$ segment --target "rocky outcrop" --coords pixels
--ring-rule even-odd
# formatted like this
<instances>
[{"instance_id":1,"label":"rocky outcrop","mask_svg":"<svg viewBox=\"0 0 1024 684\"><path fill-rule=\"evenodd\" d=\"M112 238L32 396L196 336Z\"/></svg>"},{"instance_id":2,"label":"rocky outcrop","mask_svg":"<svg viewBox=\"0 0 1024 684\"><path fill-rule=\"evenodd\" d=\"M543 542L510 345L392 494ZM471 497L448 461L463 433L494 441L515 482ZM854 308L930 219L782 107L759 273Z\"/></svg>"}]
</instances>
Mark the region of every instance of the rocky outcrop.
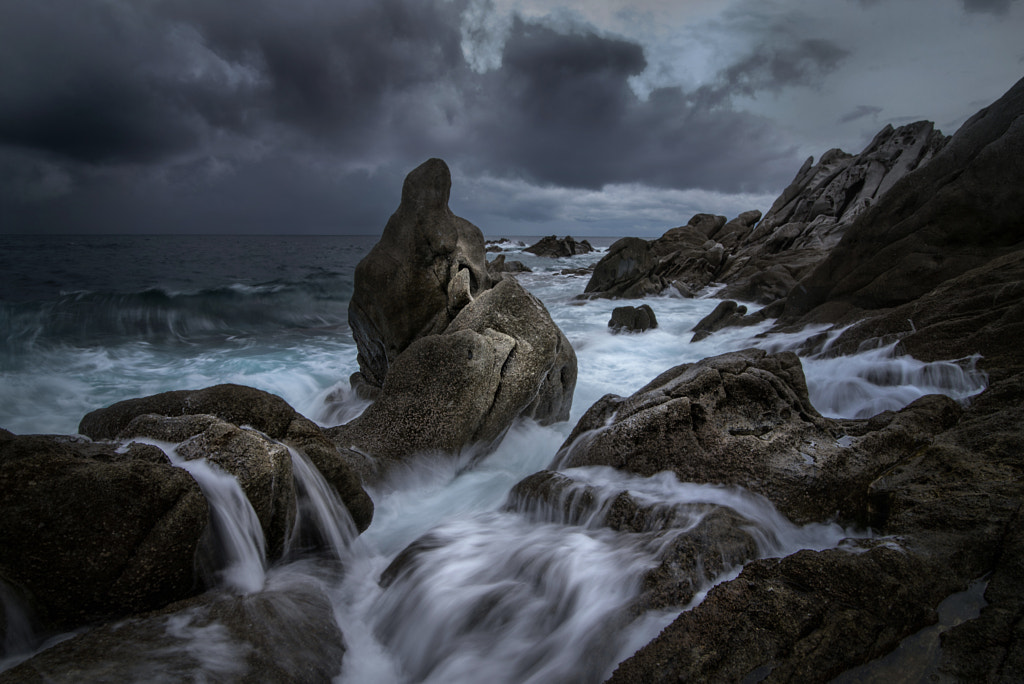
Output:
<instances>
[{"instance_id":1,"label":"rocky outcrop","mask_svg":"<svg viewBox=\"0 0 1024 684\"><path fill-rule=\"evenodd\" d=\"M487 268L483 235L477 227L452 213L448 206L451 184L450 170L441 159L430 159L409 173L403 185L401 203L386 225L379 242L356 267L354 289L349 308L349 324L358 346L358 361L362 378L371 385L382 386L392 363L415 340L428 335L441 333L468 302L492 284Z\"/></svg>"},{"instance_id":2,"label":"rocky outcrop","mask_svg":"<svg viewBox=\"0 0 1024 684\"><path fill-rule=\"evenodd\" d=\"M731 300L726 300L719 303L714 310L695 325L690 332L694 332L690 342L697 342L703 340L715 332L726 327L730 327L756 325L766 320L766 314L764 310L751 314L747 314L747 307Z\"/></svg>"},{"instance_id":3,"label":"rocky outcrop","mask_svg":"<svg viewBox=\"0 0 1024 684\"><path fill-rule=\"evenodd\" d=\"M613 333L624 332L641 332L658 327L657 319L653 310L649 305L644 304L638 307L629 306L617 307L613 310L608 326Z\"/></svg>"},{"instance_id":4,"label":"rocky outcrop","mask_svg":"<svg viewBox=\"0 0 1024 684\"><path fill-rule=\"evenodd\" d=\"M170 417L144 413L132 420L118 435L119 442L141 437L177 443L176 454L187 461L205 458L236 478L244 494L251 504L263 530L268 560L274 560L280 557L284 549L286 539L294 524L296 511L296 495L292 472L291 456L286 447L253 430L244 430L233 424L205 414Z\"/></svg>"},{"instance_id":5,"label":"rocky outcrop","mask_svg":"<svg viewBox=\"0 0 1024 684\"><path fill-rule=\"evenodd\" d=\"M606 395L586 412L554 458L552 468L603 465L646 476L668 470L687 482L740 485L771 500L782 513L795 522L822 521L841 513L846 519L863 521L868 485L882 471L904 455L900 448L916 443L958 417L957 404L944 397L923 398L883 425L880 421L870 438L863 439L864 448L850 449L841 438L861 425L825 419L811 406L799 360L790 352L773 355L753 348L671 368L628 398Z\"/></svg>"},{"instance_id":6,"label":"rocky outcrop","mask_svg":"<svg viewBox=\"0 0 1024 684\"><path fill-rule=\"evenodd\" d=\"M759 210L744 212L732 220L709 214L696 214L686 226L670 229L660 238L645 245L635 237L612 247L599 265L585 292L592 296L633 298L659 293L673 286L687 297L715 281L728 284L721 296L765 305L785 297L800 279L808 275L822 260L855 219L880 200L903 176L928 163L945 145L948 139L935 129L932 123L924 121L894 129L887 125L858 156L836 150L828 151L815 165L810 158L763 219Z\"/></svg>"},{"instance_id":7,"label":"rocky outcrop","mask_svg":"<svg viewBox=\"0 0 1024 684\"><path fill-rule=\"evenodd\" d=\"M255 594L240 596L211 593L169 606L162 610L104 625L57 644L0 675L0 683L76 684L80 682L207 681L254 681L280 683L329 681L339 673L346 650L344 638L335 621L330 600L314 582L286 578Z\"/></svg>"},{"instance_id":8,"label":"rocky outcrop","mask_svg":"<svg viewBox=\"0 0 1024 684\"><path fill-rule=\"evenodd\" d=\"M368 479L375 479L409 456L426 452L456 453L468 446L487 447L498 439L519 415L548 423L567 419L576 380L576 354L543 305L512 278L505 278L494 287L481 293L455 317L444 334L427 336L417 340L395 360L378 400L353 422L327 430L328 436L349 453L350 462Z\"/></svg>"},{"instance_id":9,"label":"rocky outcrop","mask_svg":"<svg viewBox=\"0 0 1024 684\"><path fill-rule=\"evenodd\" d=\"M157 447L137 445L124 449L71 437L4 435L0 437L0 579L25 596L40 624L53 628L69 628L97 619L146 611L193 594L199 588L194 571L198 546L209 519L207 502L195 480L184 470L174 467Z\"/></svg>"},{"instance_id":10,"label":"rocky outcrop","mask_svg":"<svg viewBox=\"0 0 1024 684\"><path fill-rule=\"evenodd\" d=\"M1024 193L1020 192L1023 174L1019 160L1024 152L1024 79L1000 99L968 120L930 162L898 181L848 228L839 243L787 298L783 321L851 321L864 316L864 312L901 305L917 299L942 283L1022 246L1021 218L1024 214Z\"/></svg>"},{"instance_id":11,"label":"rocky outcrop","mask_svg":"<svg viewBox=\"0 0 1024 684\"><path fill-rule=\"evenodd\" d=\"M361 373L353 385L381 383L374 402L359 418L327 432L364 479L377 479L408 456L428 452L456 453L466 448L487 450L519 416L547 423L567 419L576 381L576 357L571 345L552 320L543 304L508 275L494 282L486 272L482 235L475 226L452 215L447 206L451 180L443 161L434 158L416 169L405 179L402 204L385 229L383 238L357 269L350 317L359 350ZM395 284L375 290L371 285L392 276L387 270L394 259L401 259L403 271ZM420 286L429 283L438 291L420 296ZM485 263L484 277L477 275L476 263Z\"/></svg>"},{"instance_id":12,"label":"rocky outcrop","mask_svg":"<svg viewBox=\"0 0 1024 684\"><path fill-rule=\"evenodd\" d=\"M699 213L693 217L688 225L671 229L657 240L649 241L638 238L623 238L615 242L595 267L594 272L584 291L584 297L623 298L639 298L674 288L686 297L712 282L725 265L725 246L708 237L708 233L716 234L729 225L737 226L741 223L726 223L724 218ZM742 215L748 222L755 213Z\"/></svg>"},{"instance_id":13,"label":"rocky outcrop","mask_svg":"<svg viewBox=\"0 0 1024 684\"><path fill-rule=\"evenodd\" d=\"M885 537L861 554L835 550L749 563L737 579L713 588L700 606L683 614L654 641L620 666L612 682L660 682L692 680L828 681L849 671L850 682L882 677L896 668L907 681L1015 681L1024 678L1022 624L1024 549L1019 531L1024 498L1022 447L1024 360L1019 342L1024 320L1018 294L1024 291L1024 253L1020 223L1024 210L1019 159L1024 147L1024 86L1022 80L997 102L970 119L928 163L894 181L872 205L861 209L830 253L776 308L794 328L810 322L831 322L844 329L827 351L837 355L892 342L921 360L938 360L979 354L992 384L965 409L937 397L924 397L898 413L886 412L864 421L828 421L845 432L845 476L832 484L848 492L836 507L840 519L857 519ZM988 578L981 614L965 614L950 622L929 659L913 659L911 643L925 635L916 631L936 621L936 608L980 578ZM808 342L807 351L821 351L823 335ZM579 435L581 447L603 436L599 428L595 436ZM632 429L643 434L656 431L644 423ZM778 485L788 480L787 474L774 474Z\"/></svg>"},{"instance_id":14,"label":"rocky outcrop","mask_svg":"<svg viewBox=\"0 0 1024 684\"><path fill-rule=\"evenodd\" d=\"M487 269L492 280L496 282L501 279L502 275L506 273L515 273L530 272L532 270L519 261L505 261L505 254L499 254L495 259L487 263Z\"/></svg>"},{"instance_id":15,"label":"rocky outcrop","mask_svg":"<svg viewBox=\"0 0 1024 684\"><path fill-rule=\"evenodd\" d=\"M592 253L594 249L587 240L576 241L571 235L560 239L556 235L551 235L543 238L535 244L522 250L540 256L553 258L573 256L579 254Z\"/></svg>"},{"instance_id":16,"label":"rocky outcrop","mask_svg":"<svg viewBox=\"0 0 1024 684\"><path fill-rule=\"evenodd\" d=\"M263 391L239 385L225 384L199 390L186 390L166 392L148 397L128 400L91 412L81 420L79 432L96 440L112 440L118 438L136 418L148 414L170 417L209 415L237 426L249 426L273 439L295 447L305 453L324 477L334 488L352 515L357 528L362 531L368 527L373 515L373 502L363 489L358 476L343 459L339 451L318 426L299 414L281 398Z\"/></svg>"},{"instance_id":17,"label":"rocky outcrop","mask_svg":"<svg viewBox=\"0 0 1024 684\"><path fill-rule=\"evenodd\" d=\"M890 124L879 132L863 151L854 156L837 149L826 152L815 165L809 157L791 183L773 204L758 230L766 233L788 224L813 224L839 226L848 225L887 192L902 177L927 163L940 152L949 140L928 121L920 121L894 129ZM827 242L834 231L816 231L817 238Z\"/></svg>"}]
</instances>

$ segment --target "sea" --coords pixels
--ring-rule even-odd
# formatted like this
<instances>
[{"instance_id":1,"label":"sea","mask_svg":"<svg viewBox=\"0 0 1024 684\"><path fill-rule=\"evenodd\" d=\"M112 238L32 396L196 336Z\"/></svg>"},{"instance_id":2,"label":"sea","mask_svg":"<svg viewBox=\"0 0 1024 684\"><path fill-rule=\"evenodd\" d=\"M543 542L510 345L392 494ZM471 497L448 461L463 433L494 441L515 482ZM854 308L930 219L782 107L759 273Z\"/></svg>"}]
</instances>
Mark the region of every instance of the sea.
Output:
<instances>
[{"instance_id":1,"label":"sea","mask_svg":"<svg viewBox=\"0 0 1024 684\"><path fill-rule=\"evenodd\" d=\"M802 548L831 548L872 533L827 521L800 527L788 521L766 500L741 488L680 482L667 473L644 479L598 467L565 471L597 493L589 515L567 518L562 510L517 510L508 497L514 483L546 467L585 410L606 393L627 396L670 367L746 347L791 351L824 326L786 334L769 334L770 324L724 330L691 344L691 328L719 304L716 286L691 299L672 294L635 300L580 299L589 277L575 272L598 261L615 238L588 238L598 252L557 259L537 257L522 250L540 238L514 237L502 244L507 260L523 261L533 271L516 276L546 307L577 352L579 373L569 422L546 427L526 420L513 424L495 451L471 462L460 454L422 458L370 493L375 505L374 523L358 538L338 527L331 558L316 564L291 556L269 564L257 549L232 561L255 571L238 583L226 572L220 591L250 594L297 576L313 576L329 597L348 648L335 682L598 682L714 585L739 573L737 566L707 580L689 605L621 619L640 594L642 575L657 564L666 540L609 530L601 524L600 509L624 489L645 500L694 511L722 505L741 514L757 534L759 556L782 556ZM377 236L273 236L199 235L11 236L0 236L0 426L16 434L75 434L85 413L124 399L227 383L248 385L279 395L298 411L324 427L346 423L368 405L349 390L348 377L358 369L347 313L356 263L376 244ZM924 394L942 393L964 402L987 386L976 357L923 363L888 345L844 357L802 357L812 403L825 416L860 418L903 407ZM13 599L4 599L8 625L24 623L24 630L9 630L0 657L1 672L65 636L38 633ZM224 667L239 667L230 648L188 649L183 644L178 655L191 661L196 682L225 675ZM651 304L660 325L642 334L612 334L607 325L614 306ZM404 548L426 534L434 540L413 571L384 588L378 577ZM345 511L314 485L315 473L301 487L325 530ZM145 663L123 664L128 677L146 679ZM208 489L234 487L230 477ZM173 459L174 445L162 445Z\"/></svg>"}]
</instances>

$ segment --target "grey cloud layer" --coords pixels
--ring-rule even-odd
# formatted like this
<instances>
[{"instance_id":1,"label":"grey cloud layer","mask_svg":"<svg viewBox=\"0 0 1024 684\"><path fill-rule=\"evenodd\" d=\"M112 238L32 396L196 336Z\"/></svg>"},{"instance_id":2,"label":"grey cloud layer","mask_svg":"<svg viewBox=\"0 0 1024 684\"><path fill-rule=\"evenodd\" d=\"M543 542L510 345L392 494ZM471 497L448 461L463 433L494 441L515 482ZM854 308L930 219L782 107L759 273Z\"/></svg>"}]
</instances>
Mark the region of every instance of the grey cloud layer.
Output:
<instances>
[{"instance_id":1,"label":"grey cloud layer","mask_svg":"<svg viewBox=\"0 0 1024 684\"><path fill-rule=\"evenodd\" d=\"M23 3L0 3L0 212L29 229L76 222L131 231L130 222L147 222L156 229L216 229L227 221L271 230L272 202L292 203L297 222L329 229L332 217L354 225L392 210L402 174L429 156L441 156L465 176L513 179L536 185L594 190L616 183L731 193L778 191L800 164L796 143L776 122L737 107L737 99L779 94L791 87L815 88L847 59L846 48L769 15L754 16L749 2L728 19L746 40L700 88L660 87L639 98L631 84L649 65L639 40L607 35L583 23L488 16L489 3L466 0L253 0L243 3L207 0L35 0ZM472 12L472 26L501 26L484 66L467 63L464 48L467 10ZM971 9L998 11L1000 0L963 0ZM509 204L513 218L534 216L543 208ZM875 112L869 108L850 113L855 118Z\"/></svg>"}]
</instances>

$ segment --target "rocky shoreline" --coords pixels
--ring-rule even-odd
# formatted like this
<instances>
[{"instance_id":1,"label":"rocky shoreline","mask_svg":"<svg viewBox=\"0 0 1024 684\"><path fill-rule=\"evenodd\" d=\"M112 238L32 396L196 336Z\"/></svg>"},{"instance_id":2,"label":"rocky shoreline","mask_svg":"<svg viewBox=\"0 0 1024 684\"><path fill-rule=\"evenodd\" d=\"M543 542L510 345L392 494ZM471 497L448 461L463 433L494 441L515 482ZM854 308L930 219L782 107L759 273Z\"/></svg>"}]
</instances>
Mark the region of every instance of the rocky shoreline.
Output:
<instances>
[{"instance_id":1,"label":"rocky shoreline","mask_svg":"<svg viewBox=\"0 0 1024 684\"><path fill-rule=\"evenodd\" d=\"M882 131L859 156L833 150L803 166L767 214L746 211L734 219L702 213L653 241L624 237L596 264L584 297L634 298L671 291L688 297L717 282L728 301L694 329L704 338L725 327L774 320L776 332L826 324L830 329L807 339L801 351L840 355L889 344L926 362L979 356L990 386L966 406L936 394L862 420L825 418L811 404L800 360L793 352L738 351L667 369L629 397L606 395L587 410L549 466L513 487L509 507L564 507L566 490L585 501L587 486L558 470L600 465L644 478L668 471L684 482L739 486L765 498L794 523L832 522L873 531L847 547L758 559L754 542L727 512L708 513L696 527L623 491L596 524L655 536L676 530L661 562L644 576L641 596L623 618L689 603L700 584L742 564L738 577L717 585L614 672L611 682L740 681L827 681L879 660L937 620L940 603L978 581L986 582L981 613L945 630L928 660L902 663L907 677L928 673L956 681L1024 680L1024 549L1021 520L1024 497L1024 303L1024 84L1023 80L947 139L927 121ZM321 587L303 584L286 601L225 595L200 567L212 515L200 485L159 446L174 445L175 459L207 459L234 475L259 520L269 560L296 552L302 498L293 469L307 458L349 517L352 539L372 523L374 503L365 491L420 454L433 453L474 460L495 446L519 417L549 423L568 420L577 374L576 353L543 304L509 274L503 257L489 264L482 232L447 208L452 179L445 162L433 158L411 172L379 243L358 266L348 317L360 352L352 389L374 401L361 416L343 425L322 429L274 395L233 384L119 402L83 417L78 436L0 435L0 581L44 632L94 627L0 674L0 681L69 681L97 676L89 665L110 652L123 664L118 676L140 677L137 656L165 640L169 616L184 615L201 629L216 621L251 647L240 659L271 681L323 681L338 672L346 650L344 624L336 625ZM399 555L380 581L390 583L414 566L430 539L421 539ZM554 255L590 250L589 243L551 236L537 251ZM618 326L639 331L656 325L653 312L638 320ZM3 614L0 642L22 628ZM218 682L245 674L227 665ZM315 533L301 543L327 546ZM302 634L302 646L281 637Z\"/></svg>"}]
</instances>

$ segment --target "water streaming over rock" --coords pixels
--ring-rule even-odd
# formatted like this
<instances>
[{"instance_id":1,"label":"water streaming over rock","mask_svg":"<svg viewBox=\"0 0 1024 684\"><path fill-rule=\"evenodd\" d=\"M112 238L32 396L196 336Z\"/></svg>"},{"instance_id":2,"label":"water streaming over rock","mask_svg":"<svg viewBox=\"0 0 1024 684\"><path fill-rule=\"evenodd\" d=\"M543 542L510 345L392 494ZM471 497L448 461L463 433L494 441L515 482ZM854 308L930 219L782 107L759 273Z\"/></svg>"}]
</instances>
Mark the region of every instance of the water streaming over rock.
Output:
<instances>
[{"instance_id":1,"label":"water streaming over rock","mask_svg":"<svg viewBox=\"0 0 1024 684\"><path fill-rule=\"evenodd\" d=\"M813 330L790 336L758 337L769 325L727 329L691 345L689 330L718 304L712 293L703 298L659 297L631 301L576 300L587 279L558 272L594 263L601 254L548 260L511 249L507 258L523 261L535 271L519 278L545 304L578 353L579 378L569 423L545 427L527 421L515 424L488 457L424 456L371 492L376 510L371 528L358 537L343 505L301 453L291 452L299 513L283 559L268 567L255 515L232 477L202 461L178 463L194 475L212 503L220 553L215 576L221 587L259 598L313 583L330 597L333 615L348 644L337 682L594 682L651 638L683 608L698 602L713 583L731 578L746 559L839 545L854 532L826 524L797 527L780 515L769 502L742 489L682 483L666 473L643 479L600 468L568 469L560 475L572 481L555 501L508 496L516 483L546 468L582 413L606 392L627 396L671 366L750 346L795 350ZM191 288L185 276L140 270L134 283L119 282L116 292L97 275L70 286L93 294L48 293L45 274L32 276L38 282L0 312L12 324L1 348L0 425L16 432L73 432L84 412L131 397L233 381L280 394L301 413L328 426L350 419L367 405L347 390L347 377L357 369L355 346L343 322L352 269L374 240L326 239L309 242L304 256L269 240L258 260L224 259L222 250L251 250L256 243L221 244ZM971 359L929 365L895 355L895 348L878 348L851 357L803 359L812 401L825 414L852 417L902 405L935 390L963 399L985 387ZM212 624L182 619L166 624L187 644L203 644L202 662L219 663L238 649ZM610 334L606 324L615 305L650 303L660 326L639 336ZM98 244L97 266L129 257L140 263L168 246L127 239L129 254ZM682 558L692 580L682 595L658 594L655 575ZM88 311L104 311L104 321L65 340L53 312L88 318ZM729 531L736 555L700 546L699 532ZM609 520L609 513L623 495L645 514L628 525ZM257 264L251 271L218 276L225 261ZM238 304L236 312L209 314L214 299ZM198 680L216 675L199 665L192 674ZM131 311L114 311L129 301ZM41 255L34 268L47 268ZM277 311L264 319L265 306Z\"/></svg>"}]
</instances>

